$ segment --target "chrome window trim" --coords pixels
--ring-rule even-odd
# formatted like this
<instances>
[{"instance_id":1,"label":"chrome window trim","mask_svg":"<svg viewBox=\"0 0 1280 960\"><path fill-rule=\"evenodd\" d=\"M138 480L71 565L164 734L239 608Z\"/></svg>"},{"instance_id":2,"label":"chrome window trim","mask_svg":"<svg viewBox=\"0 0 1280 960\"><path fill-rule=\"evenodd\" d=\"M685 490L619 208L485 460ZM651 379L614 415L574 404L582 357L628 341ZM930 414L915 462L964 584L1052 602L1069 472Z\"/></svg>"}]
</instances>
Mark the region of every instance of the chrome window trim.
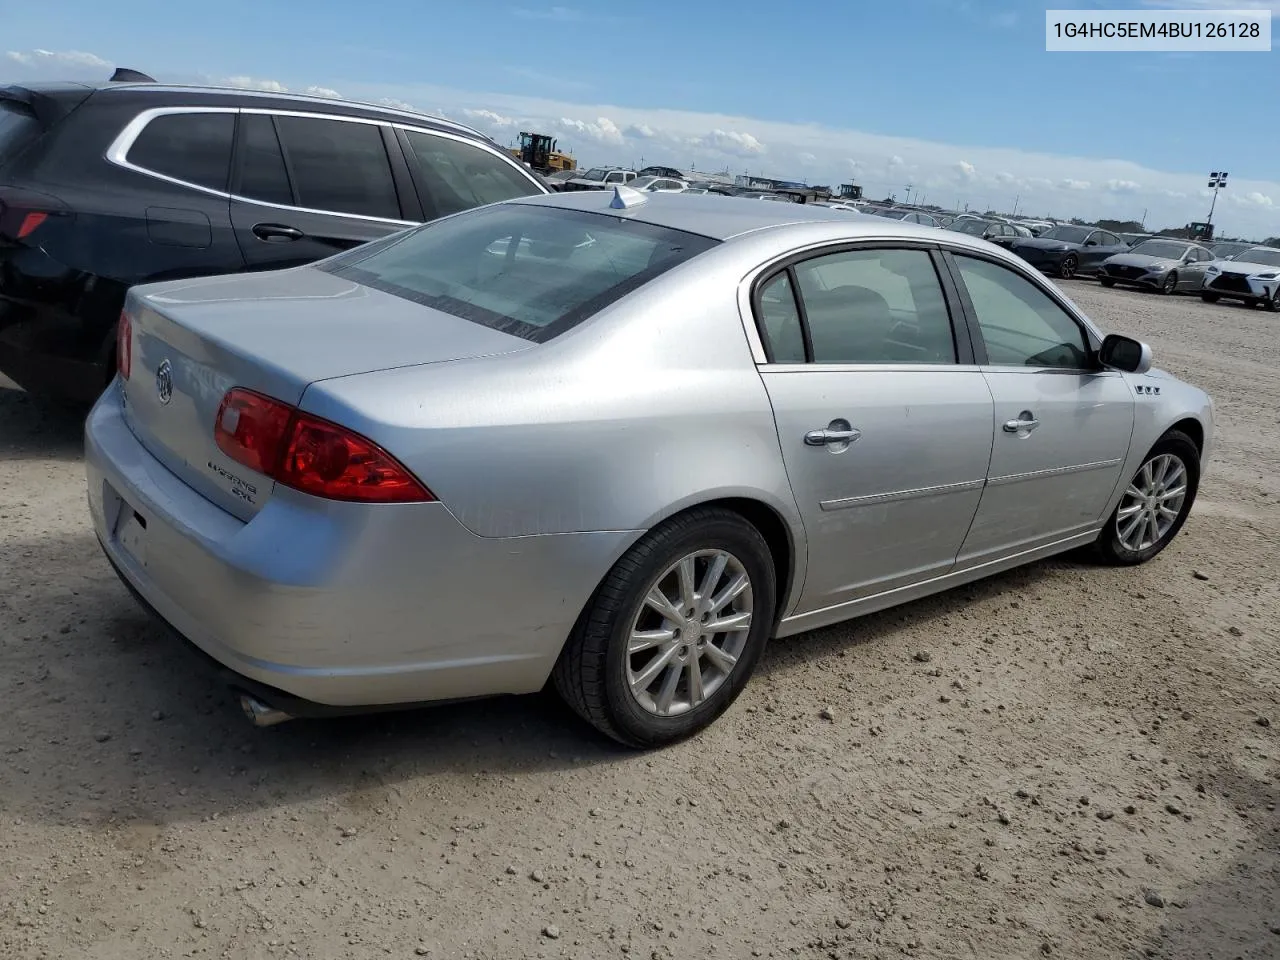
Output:
<instances>
[{"instance_id":1,"label":"chrome window trim","mask_svg":"<svg viewBox=\"0 0 1280 960\"><path fill-rule=\"evenodd\" d=\"M119 83L110 85L106 90L143 90L148 92L183 93L201 92L211 94L270 99L281 101L299 101L305 104L341 104L385 113L389 115L418 121L429 120L481 138L486 137L479 130L457 121L368 101L352 100L340 97L325 97L296 93L267 91L236 87L226 87L192 84Z\"/></svg>"},{"instance_id":2,"label":"chrome window trim","mask_svg":"<svg viewBox=\"0 0 1280 960\"><path fill-rule=\"evenodd\" d=\"M211 188L170 176L129 161L127 156L135 141L155 118L170 115L223 113L294 117L308 119L331 120L397 129L450 139L489 153L517 170L542 194L548 192L523 166L490 145L459 134L397 121L282 109L221 106L204 107L183 105L150 108L139 113L121 131L107 148L105 158L111 163L139 174L215 197L272 209L403 226L416 226L420 222L274 203Z\"/></svg>"}]
</instances>

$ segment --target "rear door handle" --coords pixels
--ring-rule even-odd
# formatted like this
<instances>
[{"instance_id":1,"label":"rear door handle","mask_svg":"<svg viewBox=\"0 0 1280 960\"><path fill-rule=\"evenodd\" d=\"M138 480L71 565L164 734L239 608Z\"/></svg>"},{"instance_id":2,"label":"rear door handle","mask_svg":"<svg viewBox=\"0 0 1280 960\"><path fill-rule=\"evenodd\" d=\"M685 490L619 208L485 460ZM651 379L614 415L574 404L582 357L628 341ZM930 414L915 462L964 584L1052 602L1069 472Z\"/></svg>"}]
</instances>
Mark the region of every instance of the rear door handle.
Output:
<instances>
[{"instance_id":1,"label":"rear door handle","mask_svg":"<svg viewBox=\"0 0 1280 960\"><path fill-rule=\"evenodd\" d=\"M296 228L286 225L270 223L259 223L252 227L253 234L260 239L267 242L287 242L301 239L304 235L302 231Z\"/></svg>"},{"instance_id":2,"label":"rear door handle","mask_svg":"<svg viewBox=\"0 0 1280 960\"><path fill-rule=\"evenodd\" d=\"M805 445L816 446L841 443L852 443L861 437L860 431L854 428L842 429L829 429L813 430L806 433L804 439Z\"/></svg>"},{"instance_id":3,"label":"rear door handle","mask_svg":"<svg viewBox=\"0 0 1280 960\"><path fill-rule=\"evenodd\" d=\"M1008 433L1018 433L1022 432L1029 433L1038 427L1040 422L1034 416L1030 411L1023 411L1017 419L1010 419L1003 424L1003 430Z\"/></svg>"}]
</instances>

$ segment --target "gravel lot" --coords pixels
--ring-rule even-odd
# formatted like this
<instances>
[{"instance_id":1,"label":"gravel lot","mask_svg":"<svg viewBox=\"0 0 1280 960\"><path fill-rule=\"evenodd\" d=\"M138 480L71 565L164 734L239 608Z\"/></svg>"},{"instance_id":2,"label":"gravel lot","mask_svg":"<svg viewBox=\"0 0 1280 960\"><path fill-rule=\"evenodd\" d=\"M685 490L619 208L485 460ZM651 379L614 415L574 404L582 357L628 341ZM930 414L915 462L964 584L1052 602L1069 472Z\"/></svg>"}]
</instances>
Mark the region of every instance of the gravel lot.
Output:
<instances>
[{"instance_id":1,"label":"gravel lot","mask_svg":"<svg viewBox=\"0 0 1280 960\"><path fill-rule=\"evenodd\" d=\"M706 736L658 754L638 755L606 745L546 695L393 715L254 730L182 647L145 618L102 559L85 515L79 416L0 388L0 926L0 958L29 958L703 957L1254 958L1280 957L1280 585L1280 316L1071 282L1067 292L1105 327L1148 339L1161 366L1208 389L1219 403L1219 449L1190 520L1174 546L1139 570L1106 570L1066 560L1044 563L906 607L775 644L743 698Z\"/></svg>"}]
</instances>

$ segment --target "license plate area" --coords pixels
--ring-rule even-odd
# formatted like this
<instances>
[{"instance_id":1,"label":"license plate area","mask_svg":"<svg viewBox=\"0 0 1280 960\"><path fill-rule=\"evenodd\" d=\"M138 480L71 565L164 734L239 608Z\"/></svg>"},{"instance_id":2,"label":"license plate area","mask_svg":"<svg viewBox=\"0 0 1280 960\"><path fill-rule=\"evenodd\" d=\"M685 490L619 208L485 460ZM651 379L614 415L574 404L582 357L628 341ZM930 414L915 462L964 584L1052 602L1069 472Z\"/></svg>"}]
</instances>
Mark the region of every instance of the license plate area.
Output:
<instances>
[{"instance_id":1,"label":"license plate area","mask_svg":"<svg viewBox=\"0 0 1280 960\"><path fill-rule=\"evenodd\" d=\"M147 520L121 497L113 532L113 538L121 549L140 566L147 566Z\"/></svg>"}]
</instances>

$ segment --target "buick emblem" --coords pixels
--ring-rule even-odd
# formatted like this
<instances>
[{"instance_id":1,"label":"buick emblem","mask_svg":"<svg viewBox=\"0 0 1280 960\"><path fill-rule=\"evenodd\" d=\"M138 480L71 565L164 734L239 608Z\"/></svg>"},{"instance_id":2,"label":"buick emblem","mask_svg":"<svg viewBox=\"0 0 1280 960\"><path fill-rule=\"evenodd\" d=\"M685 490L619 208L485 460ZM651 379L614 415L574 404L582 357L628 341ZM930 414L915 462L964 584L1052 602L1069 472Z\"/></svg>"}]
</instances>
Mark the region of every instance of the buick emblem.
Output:
<instances>
[{"instance_id":1,"label":"buick emblem","mask_svg":"<svg viewBox=\"0 0 1280 960\"><path fill-rule=\"evenodd\" d=\"M165 359L159 365L156 372L156 386L159 399L161 404L168 404L171 400L173 391L172 366L169 360Z\"/></svg>"}]
</instances>

